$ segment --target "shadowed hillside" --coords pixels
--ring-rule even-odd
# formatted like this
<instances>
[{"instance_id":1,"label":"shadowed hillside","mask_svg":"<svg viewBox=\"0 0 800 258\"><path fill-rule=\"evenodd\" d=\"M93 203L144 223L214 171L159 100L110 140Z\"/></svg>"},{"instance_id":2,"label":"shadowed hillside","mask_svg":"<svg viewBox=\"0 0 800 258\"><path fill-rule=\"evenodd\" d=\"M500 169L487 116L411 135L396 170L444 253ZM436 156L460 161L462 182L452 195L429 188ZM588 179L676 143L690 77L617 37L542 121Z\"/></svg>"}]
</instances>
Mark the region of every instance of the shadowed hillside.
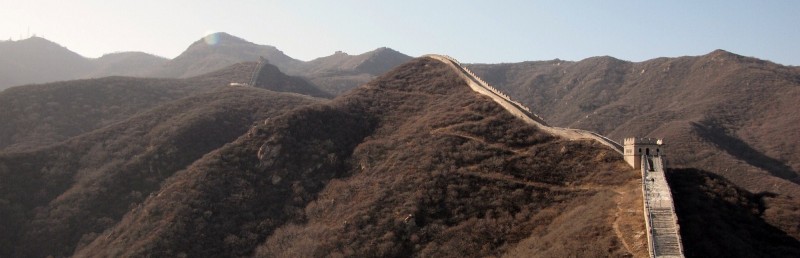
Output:
<instances>
[{"instance_id":1,"label":"shadowed hillside","mask_svg":"<svg viewBox=\"0 0 800 258\"><path fill-rule=\"evenodd\" d=\"M484 79L519 99L553 125L592 130L616 139L631 136L645 136L665 138L670 150L671 166L697 167L726 177L736 184L755 192L768 191L799 196L800 154L800 113L795 112L800 94L800 71L795 67L788 67L718 50L703 56L655 59L638 63L627 62L608 57L596 57L576 62L556 60L550 61L489 65L470 65L472 69Z\"/></svg>"},{"instance_id":2,"label":"shadowed hillside","mask_svg":"<svg viewBox=\"0 0 800 258\"><path fill-rule=\"evenodd\" d=\"M694 169L676 169L667 173L675 202L686 257L800 257L800 224L800 199L769 193L754 194L733 185L730 181L705 171Z\"/></svg>"},{"instance_id":3,"label":"shadowed hillside","mask_svg":"<svg viewBox=\"0 0 800 258\"><path fill-rule=\"evenodd\" d=\"M616 152L591 141L570 141L549 136L515 118L492 100L474 92L445 64L430 58L421 58L405 64L362 87L327 104L308 107L266 121L235 141L213 152L167 180L160 189L110 229L76 252L75 256L132 256L225 257L250 255L288 257L321 256L424 256L451 257L499 255L604 257L625 255L631 252L624 246L630 236L615 234L615 228L642 221L621 219L621 211L637 209L618 201L637 188L637 172L629 169ZM631 228L641 236L643 224Z\"/></svg>"},{"instance_id":4,"label":"shadowed hillside","mask_svg":"<svg viewBox=\"0 0 800 258\"><path fill-rule=\"evenodd\" d=\"M137 210L140 204L167 179L196 160L242 135L255 123L267 118L278 116L296 107L316 102L313 98L294 94L278 93L254 88L234 87L197 95L170 102L124 120L53 146L29 152L0 154L0 233L0 257L44 257L51 255L58 257L69 256L78 247L90 242L106 229L115 225L124 214Z\"/></svg>"}]
</instances>

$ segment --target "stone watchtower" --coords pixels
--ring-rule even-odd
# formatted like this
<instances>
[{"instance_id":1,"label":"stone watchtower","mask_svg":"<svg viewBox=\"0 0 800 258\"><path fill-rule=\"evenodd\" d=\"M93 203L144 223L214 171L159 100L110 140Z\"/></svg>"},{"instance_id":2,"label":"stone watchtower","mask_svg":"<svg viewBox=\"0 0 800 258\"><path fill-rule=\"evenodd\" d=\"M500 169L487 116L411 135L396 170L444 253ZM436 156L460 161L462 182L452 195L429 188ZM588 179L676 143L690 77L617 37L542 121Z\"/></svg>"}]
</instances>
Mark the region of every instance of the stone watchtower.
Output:
<instances>
[{"instance_id":1,"label":"stone watchtower","mask_svg":"<svg viewBox=\"0 0 800 258\"><path fill-rule=\"evenodd\" d=\"M641 155L652 156L665 156L663 140L654 138L624 138L624 160L635 169L641 169Z\"/></svg>"}]
</instances>

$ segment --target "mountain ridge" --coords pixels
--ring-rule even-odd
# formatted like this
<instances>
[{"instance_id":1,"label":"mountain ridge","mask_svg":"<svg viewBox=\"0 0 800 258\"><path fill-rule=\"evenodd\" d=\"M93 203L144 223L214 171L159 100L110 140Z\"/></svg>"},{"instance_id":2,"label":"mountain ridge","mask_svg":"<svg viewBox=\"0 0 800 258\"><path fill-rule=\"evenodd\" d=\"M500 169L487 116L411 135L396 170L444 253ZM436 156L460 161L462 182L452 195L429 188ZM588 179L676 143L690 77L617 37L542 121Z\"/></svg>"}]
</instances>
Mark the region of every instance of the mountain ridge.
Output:
<instances>
[{"instance_id":1,"label":"mountain ridge","mask_svg":"<svg viewBox=\"0 0 800 258\"><path fill-rule=\"evenodd\" d=\"M385 71L412 58L388 48L381 48L358 55L345 57L337 62L319 64L319 60L306 62L289 57L274 46L256 44L224 32L218 32L206 36L192 43L178 56L171 60L141 52L122 52L107 54L99 58L85 58L55 43L42 38L34 38L30 40L0 42L0 90L13 86L20 86L29 84L110 76L125 76L171 78L187 78L209 73L236 63L254 62L263 56L283 72L290 75L304 77L319 87L328 94L337 95L363 84ZM42 58L50 61L36 61L27 65L19 65L19 60L25 61L27 56L16 56L4 53L19 53L19 48L3 52L4 46L23 46L38 54L55 51L55 54L45 54ZM35 76L43 70L48 71L48 76ZM70 60L49 57L64 56Z\"/></svg>"},{"instance_id":2,"label":"mountain ridge","mask_svg":"<svg viewBox=\"0 0 800 258\"><path fill-rule=\"evenodd\" d=\"M740 56L723 50L716 50L705 55L673 58L659 58L637 63L601 57L575 62L546 61L496 65L475 64L467 66L483 78L507 93L518 98L554 125L596 131L616 139L620 139L634 135L666 138L674 150L671 160L671 165L693 167L720 174L751 191L774 191L797 196L800 192L795 182L800 168L800 160L793 156L799 143L792 141L800 123L800 117L786 112L800 96L800 76L797 69L754 58ZM713 168L714 164L726 164L727 169Z\"/></svg>"}]
</instances>

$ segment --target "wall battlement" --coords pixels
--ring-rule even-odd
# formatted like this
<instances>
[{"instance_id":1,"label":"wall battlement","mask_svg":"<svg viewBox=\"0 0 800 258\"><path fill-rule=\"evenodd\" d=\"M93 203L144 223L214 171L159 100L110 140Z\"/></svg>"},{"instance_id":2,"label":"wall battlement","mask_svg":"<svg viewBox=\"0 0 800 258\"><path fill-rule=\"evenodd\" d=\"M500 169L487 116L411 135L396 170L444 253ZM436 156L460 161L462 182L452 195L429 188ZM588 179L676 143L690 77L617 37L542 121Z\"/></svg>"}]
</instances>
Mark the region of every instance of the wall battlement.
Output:
<instances>
[{"instance_id":1,"label":"wall battlement","mask_svg":"<svg viewBox=\"0 0 800 258\"><path fill-rule=\"evenodd\" d=\"M623 153L625 161L635 169L638 169L642 166L640 156L665 156L665 145L663 139L653 138L630 137L623 140Z\"/></svg>"},{"instance_id":2,"label":"wall battlement","mask_svg":"<svg viewBox=\"0 0 800 258\"><path fill-rule=\"evenodd\" d=\"M624 139L624 143L625 145L634 144L645 144L656 145L660 145L664 144L662 139L654 138L649 138L633 137L629 137Z\"/></svg>"}]
</instances>

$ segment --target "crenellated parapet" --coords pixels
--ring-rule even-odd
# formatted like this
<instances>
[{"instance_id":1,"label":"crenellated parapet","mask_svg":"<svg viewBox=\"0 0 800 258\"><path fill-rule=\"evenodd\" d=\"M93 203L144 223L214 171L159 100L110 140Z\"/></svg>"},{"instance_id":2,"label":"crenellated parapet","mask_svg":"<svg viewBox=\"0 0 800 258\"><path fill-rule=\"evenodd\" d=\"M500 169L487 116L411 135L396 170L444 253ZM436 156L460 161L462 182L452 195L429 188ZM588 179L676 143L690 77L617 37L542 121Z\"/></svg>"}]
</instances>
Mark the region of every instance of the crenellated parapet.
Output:
<instances>
[{"instance_id":1,"label":"crenellated parapet","mask_svg":"<svg viewBox=\"0 0 800 258\"><path fill-rule=\"evenodd\" d=\"M535 117L535 119L540 121L540 122L544 123L544 120L536 114L532 113L530 109L526 106L519 102L511 99L511 97L499 90L492 86L488 83L482 79L473 72L467 68L461 63L454 58L446 55L441 55L451 61L470 76L482 86L494 94L501 97L505 100L511 103L521 109L525 111L529 114Z\"/></svg>"},{"instance_id":2,"label":"crenellated parapet","mask_svg":"<svg viewBox=\"0 0 800 258\"><path fill-rule=\"evenodd\" d=\"M623 140L623 153L625 161L634 168L637 169L642 166L640 157L643 155L648 156L665 156L665 145L663 139L651 138L630 137Z\"/></svg>"}]
</instances>

